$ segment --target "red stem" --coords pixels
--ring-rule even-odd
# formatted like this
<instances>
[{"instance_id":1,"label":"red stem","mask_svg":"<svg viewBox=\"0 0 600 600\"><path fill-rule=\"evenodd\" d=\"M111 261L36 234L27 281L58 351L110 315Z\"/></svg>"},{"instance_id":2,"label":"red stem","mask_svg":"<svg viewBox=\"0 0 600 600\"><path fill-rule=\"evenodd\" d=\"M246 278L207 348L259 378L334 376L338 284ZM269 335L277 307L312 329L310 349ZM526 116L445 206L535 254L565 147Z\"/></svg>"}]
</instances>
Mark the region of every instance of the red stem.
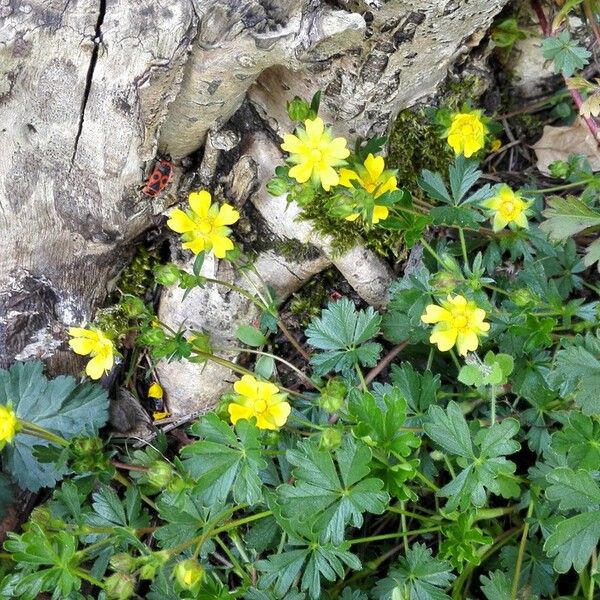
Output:
<instances>
[{"instance_id":1,"label":"red stem","mask_svg":"<svg viewBox=\"0 0 600 600\"><path fill-rule=\"evenodd\" d=\"M547 19L542 6L539 0L531 0L531 5L538 18L539 24L543 34L546 38L552 34L551 25ZM594 119L581 116L598 144L600 141L599 129ZM572 99L578 110L580 109L583 102L581 95L576 89L568 89ZM562 76L566 84L566 77Z\"/></svg>"}]
</instances>

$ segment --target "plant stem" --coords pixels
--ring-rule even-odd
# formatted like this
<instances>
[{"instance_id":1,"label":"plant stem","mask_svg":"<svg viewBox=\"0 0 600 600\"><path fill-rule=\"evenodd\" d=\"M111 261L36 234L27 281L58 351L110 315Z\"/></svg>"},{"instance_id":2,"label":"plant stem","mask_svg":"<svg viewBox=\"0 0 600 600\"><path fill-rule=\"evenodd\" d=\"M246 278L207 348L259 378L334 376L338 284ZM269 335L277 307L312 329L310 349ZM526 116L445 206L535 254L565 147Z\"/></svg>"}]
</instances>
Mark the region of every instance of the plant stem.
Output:
<instances>
[{"instance_id":1,"label":"plant stem","mask_svg":"<svg viewBox=\"0 0 600 600\"><path fill-rule=\"evenodd\" d=\"M238 527L240 526L273 515L272 511L269 510L232 521L226 525L211 531L209 537L211 537Z\"/></svg>"},{"instance_id":2,"label":"plant stem","mask_svg":"<svg viewBox=\"0 0 600 600\"><path fill-rule=\"evenodd\" d=\"M522 566L529 528L529 523L526 521L524 525L519 546L511 590L511 600L516 600L519 588L519 583ZM526 519L530 518L533 512L534 502L533 504L533 499L530 499Z\"/></svg>"},{"instance_id":3,"label":"plant stem","mask_svg":"<svg viewBox=\"0 0 600 600\"><path fill-rule=\"evenodd\" d=\"M597 556L597 552L594 548L592 555L590 565L590 579L587 600L594 600L594 594L595 580L594 575L596 574Z\"/></svg>"},{"instance_id":4,"label":"plant stem","mask_svg":"<svg viewBox=\"0 0 600 600\"><path fill-rule=\"evenodd\" d=\"M53 443L63 447L69 447L69 442L65 439L31 422L19 419L20 428L18 432L28 434Z\"/></svg>"},{"instance_id":5,"label":"plant stem","mask_svg":"<svg viewBox=\"0 0 600 600\"><path fill-rule=\"evenodd\" d=\"M364 392L368 392L368 387L359 364L355 362L355 369L358 375L359 379L361 383L361 386Z\"/></svg>"},{"instance_id":6,"label":"plant stem","mask_svg":"<svg viewBox=\"0 0 600 600\"><path fill-rule=\"evenodd\" d=\"M490 420L490 426L494 425L496 421L496 398L497 392L496 385L491 385L491 404L490 409L491 407Z\"/></svg>"},{"instance_id":7,"label":"plant stem","mask_svg":"<svg viewBox=\"0 0 600 600\"><path fill-rule=\"evenodd\" d=\"M551 187L547 188L540 189L526 190L527 193L548 193L566 190L575 188L579 187L583 187L587 184L584 182L571 182L573 183L564 184Z\"/></svg>"},{"instance_id":8,"label":"plant stem","mask_svg":"<svg viewBox=\"0 0 600 600\"><path fill-rule=\"evenodd\" d=\"M590 0L583 0L583 6L585 15L592 29L598 43L600 43L600 28L592 7Z\"/></svg>"},{"instance_id":9,"label":"plant stem","mask_svg":"<svg viewBox=\"0 0 600 600\"><path fill-rule=\"evenodd\" d=\"M356 538L349 540L349 544L352 545L391 539L395 539L399 537L418 535L438 531L442 528L440 526L420 529L408 531L404 531L361 538Z\"/></svg>"},{"instance_id":10,"label":"plant stem","mask_svg":"<svg viewBox=\"0 0 600 600\"><path fill-rule=\"evenodd\" d=\"M310 360L310 356L306 350L305 350L283 322L281 318L277 322L278 326L284 335L296 350L307 362Z\"/></svg>"},{"instance_id":11,"label":"plant stem","mask_svg":"<svg viewBox=\"0 0 600 600\"><path fill-rule=\"evenodd\" d=\"M465 261L465 266L469 266L469 262L468 257L466 243L463 229L459 226L458 230L460 241L463 257L464 263Z\"/></svg>"},{"instance_id":12,"label":"plant stem","mask_svg":"<svg viewBox=\"0 0 600 600\"><path fill-rule=\"evenodd\" d=\"M409 549L409 545L407 527L406 515L403 511L400 514L401 527L401 531L403 535L404 552L406 553ZM405 506L405 502L401 500L400 505L403 510Z\"/></svg>"},{"instance_id":13,"label":"plant stem","mask_svg":"<svg viewBox=\"0 0 600 600\"><path fill-rule=\"evenodd\" d=\"M441 258L424 238L421 238L420 242L422 245L431 255L441 266L444 266L443 260Z\"/></svg>"}]
</instances>

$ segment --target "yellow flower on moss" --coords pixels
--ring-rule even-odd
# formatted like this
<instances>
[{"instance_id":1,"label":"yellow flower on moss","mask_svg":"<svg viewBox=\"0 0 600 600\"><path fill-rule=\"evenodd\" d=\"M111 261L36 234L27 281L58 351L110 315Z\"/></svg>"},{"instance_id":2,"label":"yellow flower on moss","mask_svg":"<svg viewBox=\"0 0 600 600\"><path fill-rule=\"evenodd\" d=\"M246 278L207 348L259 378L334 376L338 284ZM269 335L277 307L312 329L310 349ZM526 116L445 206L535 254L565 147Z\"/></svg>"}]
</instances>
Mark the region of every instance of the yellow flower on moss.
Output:
<instances>
[{"instance_id":1,"label":"yellow flower on moss","mask_svg":"<svg viewBox=\"0 0 600 600\"><path fill-rule=\"evenodd\" d=\"M76 327L71 327L68 334L73 338L69 341L69 345L76 354L83 355L89 355L93 358L86 364L86 374L92 379L96 380L101 378L104 373L110 371L114 364L115 347L112 341L100 330L93 328L88 329Z\"/></svg>"},{"instance_id":2,"label":"yellow flower on moss","mask_svg":"<svg viewBox=\"0 0 600 600\"><path fill-rule=\"evenodd\" d=\"M526 211L531 206L532 202L523 199L520 195L515 193L508 185L503 184L499 187L497 195L482 202L482 206L493 211L493 230L496 232L511 224L523 228L528 228L528 224Z\"/></svg>"},{"instance_id":3,"label":"yellow flower on moss","mask_svg":"<svg viewBox=\"0 0 600 600\"><path fill-rule=\"evenodd\" d=\"M457 155L462 153L467 159L484 147L487 128L482 119L479 111L459 113L453 115L447 138L449 144Z\"/></svg>"},{"instance_id":4,"label":"yellow flower on moss","mask_svg":"<svg viewBox=\"0 0 600 600\"><path fill-rule=\"evenodd\" d=\"M350 188L355 187L353 182L357 183L368 192L373 194L374 198L378 198L387 192L397 190L397 180L393 170L386 170L384 158L380 156L375 157L371 152L367 157L362 165L357 165L354 170L350 169L342 168L339 173L340 177L339 185ZM375 204L373 211L373 223L375 224L387 218L389 214L389 210L387 206ZM360 215L360 213L355 213L346 217L346 220L355 221Z\"/></svg>"},{"instance_id":5,"label":"yellow flower on moss","mask_svg":"<svg viewBox=\"0 0 600 600\"><path fill-rule=\"evenodd\" d=\"M188 590L192 589L204 579L205 571L201 564L199 564L195 559L187 559L176 564L173 571L174 577L181 588Z\"/></svg>"},{"instance_id":6,"label":"yellow flower on moss","mask_svg":"<svg viewBox=\"0 0 600 600\"><path fill-rule=\"evenodd\" d=\"M227 226L238 222L240 213L227 203L220 206L216 203L212 203L211 195L206 191L192 192L189 196L190 210L185 211L178 209L173 210L166 225L176 232L182 234L183 247L189 249L196 255L204 251L208 252L212 250L217 258L224 258L227 252L235 247L229 236L232 230Z\"/></svg>"},{"instance_id":7,"label":"yellow flower on moss","mask_svg":"<svg viewBox=\"0 0 600 600\"><path fill-rule=\"evenodd\" d=\"M333 138L331 129L325 127L321 118L317 117L313 119L304 120L304 128L300 127L296 128L296 134L286 134L281 148L290 154L288 161L295 165L289 171L289 176L300 183L304 183L311 179L315 186L320 183L324 190L328 191L339 182L339 173L333 168L342 165L350 153L346 146L347 142L345 138L341 137Z\"/></svg>"},{"instance_id":8,"label":"yellow flower on moss","mask_svg":"<svg viewBox=\"0 0 600 600\"><path fill-rule=\"evenodd\" d=\"M0 405L0 450L4 448L7 443L10 444L13 440L18 429L18 420L12 407L4 405Z\"/></svg>"},{"instance_id":9,"label":"yellow flower on moss","mask_svg":"<svg viewBox=\"0 0 600 600\"><path fill-rule=\"evenodd\" d=\"M490 328L490 324L484 321L486 313L473 302L460 295L454 296L448 295L446 301L442 301L439 306L432 303L426 307L426 311L420 318L426 324L436 324L429 339L430 343L437 345L440 351L447 351L456 346L460 355L465 356L468 352L475 351L479 344L479 337L485 335Z\"/></svg>"},{"instance_id":10,"label":"yellow flower on moss","mask_svg":"<svg viewBox=\"0 0 600 600\"><path fill-rule=\"evenodd\" d=\"M236 424L239 420L244 419L256 418L256 424L259 429L277 430L285 424L291 411L291 406L285 400L287 395L281 392L274 383L259 381L251 375L245 375L234 384L234 389L238 396L235 401L229 404L228 410L232 424Z\"/></svg>"}]
</instances>

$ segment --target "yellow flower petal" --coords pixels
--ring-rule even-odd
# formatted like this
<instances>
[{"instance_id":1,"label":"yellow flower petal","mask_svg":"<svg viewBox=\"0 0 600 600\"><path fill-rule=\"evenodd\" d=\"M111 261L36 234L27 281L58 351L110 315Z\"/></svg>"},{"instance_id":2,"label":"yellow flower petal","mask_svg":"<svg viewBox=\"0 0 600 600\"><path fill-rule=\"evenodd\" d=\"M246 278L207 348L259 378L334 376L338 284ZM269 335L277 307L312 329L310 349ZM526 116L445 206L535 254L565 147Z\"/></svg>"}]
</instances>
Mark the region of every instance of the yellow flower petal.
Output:
<instances>
[{"instance_id":1,"label":"yellow flower petal","mask_svg":"<svg viewBox=\"0 0 600 600\"><path fill-rule=\"evenodd\" d=\"M312 174L313 168L313 164L310 162L304 162L292 167L289 171L289 176L294 179L299 183L304 183L310 179Z\"/></svg>"},{"instance_id":2,"label":"yellow flower petal","mask_svg":"<svg viewBox=\"0 0 600 600\"><path fill-rule=\"evenodd\" d=\"M440 322L440 321L447 320L451 318L451 313L443 307L437 305L431 304L426 306L426 311L421 317L421 321L425 323L432 324Z\"/></svg>"},{"instance_id":3,"label":"yellow flower petal","mask_svg":"<svg viewBox=\"0 0 600 600\"><path fill-rule=\"evenodd\" d=\"M373 212L373 223L376 224L381 220L386 220L389 214L389 210L388 207L380 205L375 205Z\"/></svg>"},{"instance_id":4,"label":"yellow flower petal","mask_svg":"<svg viewBox=\"0 0 600 600\"><path fill-rule=\"evenodd\" d=\"M342 168L339 172L339 184L345 187L352 188L353 187L352 182L354 180L360 180L359 175L355 171L346 168Z\"/></svg>"},{"instance_id":5,"label":"yellow flower petal","mask_svg":"<svg viewBox=\"0 0 600 600\"><path fill-rule=\"evenodd\" d=\"M375 157L371 152L367 157L364 162L364 166L367 171L369 176L373 182L377 181L383 172L385 167L385 163L383 157L379 156Z\"/></svg>"},{"instance_id":6,"label":"yellow flower petal","mask_svg":"<svg viewBox=\"0 0 600 600\"><path fill-rule=\"evenodd\" d=\"M89 338L84 338L74 338L69 341L69 345L73 351L77 354L82 355L87 355L91 353L94 349L96 341Z\"/></svg>"},{"instance_id":7,"label":"yellow flower petal","mask_svg":"<svg viewBox=\"0 0 600 600\"><path fill-rule=\"evenodd\" d=\"M315 119L308 119L304 122L306 133L311 144L312 145L317 146L321 140L324 130L324 123L320 117L316 117Z\"/></svg>"},{"instance_id":8,"label":"yellow flower petal","mask_svg":"<svg viewBox=\"0 0 600 600\"><path fill-rule=\"evenodd\" d=\"M68 331L69 335L73 337L81 337L88 338L97 339L98 336L96 331L78 327L70 327Z\"/></svg>"},{"instance_id":9,"label":"yellow flower petal","mask_svg":"<svg viewBox=\"0 0 600 600\"><path fill-rule=\"evenodd\" d=\"M236 403L230 403L228 406L228 410L230 417L231 423L235 425L238 421L243 419L248 420L253 416L253 412L251 408L246 406L241 405Z\"/></svg>"},{"instance_id":10,"label":"yellow flower petal","mask_svg":"<svg viewBox=\"0 0 600 600\"><path fill-rule=\"evenodd\" d=\"M397 190L397 180L395 176L390 176L383 184L378 187L375 193L376 198L390 191Z\"/></svg>"},{"instance_id":11,"label":"yellow flower petal","mask_svg":"<svg viewBox=\"0 0 600 600\"><path fill-rule=\"evenodd\" d=\"M194 253L192 254L198 254L203 251L207 250L207 245L205 239L201 237L197 237L190 241L182 244L182 247L188 249Z\"/></svg>"},{"instance_id":12,"label":"yellow flower petal","mask_svg":"<svg viewBox=\"0 0 600 600\"><path fill-rule=\"evenodd\" d=\"M212 247L215 257L220 258L225 258L227 252L234 249L234 245L232 241L227 237L220 235L211 236Z\"/></svg>"},{"instance_id":13,"label":"yellow flower petal","mask_svg":"<svg viewBox=\"0 0 600 600\"><path fill-rule=\"evenodd\" d=\"M300 154L304 152L307 146L296 136L292 134L287 134L283 137L284 141L281 145L281 147L284 151L295 154Z\"/></svg>"},{"instance_id":14,"label":"yellow flower petal","mask_svg":"<svg viewBox=\"0 0 600 600\"><path fill-rule=\"evenodd\" d=\"M189 217L186 213L179 209L174 209L171 213L168 221L167 222L167 226L174 231L178 233L186 233L192 231L195 227L194 221Z\"/></svg>"},{"instance_id":15,"label":"yellow flower petal","mask_svg":"<svg viewBox=\"0 0 600 600\"><path fill-rule=\"evenodd\" d=\"M325 191L329 191L331 187L337 185L339 181L339 177L337 173L333 168L329 166L319 171L320 179L322 187Z\"/></svg>"},{"instance_id":16,"label":"yellow flower petal","mask_svg":"<svg viewBox=\"0 0 600 600\"><path fill-rule=\"evenodd\" d=\"M330 141L328 146L329 152L332 158L339 160L343 160L347 158L350 154L349 150L346 146L348 141L342 137L337 137Z\"/></svg>"},{"instance_id":17,"label":"yellow flower petal","mask_svg":"<svg viewBox=\"0 0 600 600\"><path fill-rule=\"evenodd\" d=\"M148 390L148 397L152 398L161 399L163 398L164 392L162 386L157 382L153 382L155 383L152 383Z\"/></svg>"},{"instance_id":18,"label":"yellow flower petal","mask_svg":"<svg viewBox=\"0 0 600 600\"><path fill-rule=\"evenodd\" d=\"M280 402L273 405L269 408L269 412L271 416L276 427L281 427L286 423L289 416L291 412L291 406L286 402Z\"/></svg>"},{"instance_id":19,"label":"yellow flower petal","mask_svg":"<svg viewBox=\"0 0 600 600\"><path fill-rule=\"evenodd\" d=\"M257 380L253 376L249 375L243 375L242 378L234 383L234 390L240 395L253 398L257 396L258 391Z\"/></svg>"},{"instance_id":20,"label":"yellow flower petal","mask_svg":"<svg viewBox=\"0 0 600 600\"><path fill-rule=\"evenodd\" d=\"M429 339L430 343L437 345L440 351L448 351L455 345L457 337L457 329L449 329L447 330L440 330L436 331L434 330Z\"/></svg>"},{"instance_id":21,"label":"yellow flower petal","mask_svg":"<svg viewBox=\"0 0 600 600\"><path fill-rule=\"evenodd\" d=\"M240 213L229 204L223 204L220 208L218 215L215 219L213 223L214 226L217 227L234 224L238 221L240 217Z\"/></svg>"},{"instance_id":22,"label":"yellow flower petal","mask_svg":"<svg viewBox=\"0 0 600 600\"><path fill-rule=\"evenodd\" d=\"M97 355L88 362L86 366L86 373L91 379L96 380L100 379L104 375L105 371L106 362L106 358L100 355Z\"/></svg>"},{"instance_id":23,"label":"yellow flower petal","mask_svg":"<svg viewBox=\"0 0 600 600\"><path fill-rule=\"evenodd\" d=\"M208 213L211 206L212 201L210 193L204 190L190 193L189 198L189 203L192 210L196 215L202 219L206 219L208 217Z\"/></svg>"},{"instance_id":24,"label":"yellow flower petal","mask_svg":"<svg viewBox=\"0 0 600 600\"><path fill-rule=\"evenodd\" d=\"M463 334L458 334L456 342L457 348L460 355L465 356L469 352L475 351L477 349L479 342L477 335L473 331L469 331Z\"/></svg>"}]
</instances>

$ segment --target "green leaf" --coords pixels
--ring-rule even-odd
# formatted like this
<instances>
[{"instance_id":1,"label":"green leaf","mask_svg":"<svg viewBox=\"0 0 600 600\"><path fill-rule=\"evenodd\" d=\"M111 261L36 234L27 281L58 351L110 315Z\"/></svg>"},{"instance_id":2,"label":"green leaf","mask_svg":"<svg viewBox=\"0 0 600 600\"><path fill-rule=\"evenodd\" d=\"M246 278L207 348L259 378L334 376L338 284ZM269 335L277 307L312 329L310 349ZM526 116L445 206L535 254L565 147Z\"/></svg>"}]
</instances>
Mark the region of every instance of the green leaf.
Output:
<instances>
[{"instance_id":1,"label":"green leaf","mask_svg":"<svg viewBox=\"0 0 600 600\"><path fill-rule=\"evenodd\" d=\"M236 337L243 343L252 347L259 347L265 345L268 341L264 334L261 331L254 327L249 325L242 325L237 328Z\"/></svg>"},{"instance_id":2,"label":"green leaf","mask_svg":"<svg viewBox=\"0 0 600 600\"><path fill-rule=\"evenodd\" d=\"M551 384L564 398L573 394L575 403L580 407L585 415L594 415L600 413L600 396L597 392L600 388L600 361L583 344L582 337L575 342L583 345L574 345L557 352L554 369L549 378Z\"/></svg>"},{"instance_id":3,"label":"green leaf","mask_svg":"<svg viewBox=\"0 0 600 600\"><path fill-rule=\"evenodd\" d=\"M500 354L496 355L490 351L485 356L483 363L468 364L462 367L457 379L466 385L471 385L476 387L490 385L502 385L506 383L514 367L514 360L510 355L504 354Z\"/></svg>"},{"instance_id":4,"label":"green leaf","mask_svg":"<svg viewBox=\"0 0 600 600\"><path fill-rule=\"evenodd\" d=\"M452 567L450 563L444 560L440 560L432 556L432 551L423 544L417 543L406 551L406 556L400 559L397 566L390 569L388 576L377 583L374 592L374 597L380 600L445 600L451 598L444 591L455 577L452 573Z\"/></svg>"},{"instance_id":5,"label":"green leaf","mask_svg":"<svg viewBox=\"0 0 600 600\"><path fill-rule=\"evenodd\" d=\"M533 594L545 598L551 597L554 592L555 587L554 583L555 577L551 561L550 562L544 554L540 542L534 539L527 542L522 558L521 569L519 581L519 589L529 588ZM507 546L501 549L501 562L508 575L509 578L512 582L519 552L518 547L514 546Z\"/></svg>"},{"instance_id":6,"label":"green leaf","mask_svg":"<svg viewBox=\"0 0 600 600\"><path fill-rule=\"evenodd\" d=\"M268 380L272 377L275 371L275 360L270 356L260 356L256 362L254 367L254 371L257 375L263 379Z\"/></svg>"},{"instance_id":7,"label":"green leaf","mask_svg":"<svg viewBox=\"0 0 600 600\"><path fill-rule=\"evenodd\" d=\"M113 488L105 485L92 495L93 500L92 505L95 512L86 516L85 521L89 524L98 527L120 526L134 528L140 528L148 526L149 522L149 517L146 511L142 510L141 501L141 493L137 487L129 487L126 491L123 503Z\"/></svg>"},{"instance_id":8,"label":"green leaf","mask_svg":"<svg viewBox=\"0 0 600 600\"><path fill-rule=\"evenodd\" d=\"M256 568L263 573L260 580L260 588L266 588L272 585L276 598L284 598L296 579L300 576L300 586L302 590L308 591L310 598L316 600L321 598L321 579L332 582L345 576L345 566L357 571L362 567L359 559L353 554L348 551L348 545L336 546L332 544L320 544L314 543L309 546L298 547L301 543L295 543L291 548L280 554L274 555L265 560L256 561Z\"/></svg>"},{"instance_id":9,"label":"green leaf","mask_svg":"<svg viewBox=\"0 0 600 600\"><path fill-rule=\"evenodd\" d=\"M547 199L548 208L542 211L542 215L546 217L546 221L542 222L539 228L547 232L551 240L556 241L560 241L568 239L590 227L594 227L600 224L600 210L591 208L581 200L573 196L567 196L566 198L554 196Z\"/></svg>"},{"instance_id":10,"label":"green leaf","mask_svg":"<svg viewBox=\"0 0 600 600\"><path fill-rule=\"evenodd\" d=\"M409 413L420 419L416 423L414 418L407 421L410 426L421 425L420 417L424 416L429 406L436 403L437 398L437 394L441 386L439 374L434 375L430 370L420 373L416 372L410 363L404 362L399 366L393 363L391 370L391 380L394 386L398 388L402 395L408 402Z\"/></svg>"},{"instance_id":11,"label":"green leaf","mask_svg":"<svg viewBox=\"0 0 600 600\"><path fill-rule=\"evenodd\" d=\"M457 462L462 469L455 478L438 491L438 495L449 498L446 509L455 510L459 505L463 510L472 506L483 507L487 500L487 492L506 496L518 493L518 488L510 477L517 467L503 456L517 451L520 447L519 443L512 439L519 430L519 423L513 419L507 419L490 427L480 429L473 441L466 421L458 405L450 401L446 411L437 406L431 406L428 412L430 421L424 425L425 432L445 450L458 457Z\"/></svg>"},{"instance_id":12,"label":"green leaf","mask_svg":"<svg viewBox=\"0 0 600 600\"><path fill-rule=\"evenodd\" d=\"M108 416L108 399L105 390L98 385L89 383L77 384L74 378L62 376L49 380L44 376L42 362L17 363L8 370L0 370L0 404L12 403L15 412L19 418L29 421L67 439L85 434L93 435L106 423ZM33 451L34 446L47 446L48 442L29 435L17 434L13 443L5 447L3 461L4 467L14 478L17 484L32 491L36 491L41 487L52 487L65 474L65 469L50 463L40 463L34 458Z\"/></svg>"},{"instance_id":13,"label":"green leaf","mask_svg":"<svg viewBox=\"0 0 600 600\"><path fill-rule=\"evenodd\" d=\"M449 174L450 184L454 205L459 206L467 193L478 180L482 173L478 168L478 161L471 159L467 159L463 154L459 154L456 158L454 162L449 168Z\"/></svg>"},{"instance_id":14,"label":"green leaf","mask_svg":"<svg viewBox=\"0 0 600 600\"><path fill-rule=\"evenodd\" d=\"M197 277L199 277L201 272L204 261L205 256L205 252L203 251L199 253L198 253L194 261L193 268L193 274Z\"/></svg>"},{"instance_id":15,"label":"green leaf","mask_svg":"<svg viewBox=\"0 0 600 600\"><path fill-rule=\"evenodd\" d=\"M473 515L468 513L462 513L454 523L443 529L443 533L444 539L441 545L440 550L442 557L450 560L454 567L461 571L465 563L476 565L480 565L482 558L479 550L482 545L492 544L493 538L483 533L482 530L475 526L473 522Z\"/></svg>"},{"instance_id":16,"label":"green leaf","mask_svg":"<svg viewBox=\"0 0 600 600\"><path fill-rule=\"evenodd\" d=\"M347 299L343 299L337 302L328 304L327 309L323 310L320 318L315 318L306 330L308 342L313 346L326 352L313 355L311 362L317 375L324 375L332 371L339 372L349 370L356 364L371 367L375 366L382 349L380 344L368 341L378 335L382 317L371 307L364 310L357 311L353 303Z\"/></svg>"},{"instance_id":17,"label":"green leaf","mask_svg":"<svg viewBox=\"0 0 600 600\"><path fill-rule=\"evenodd\" d=\"M480 590L484 593L486 600L511 600L512 596L512 592L511 588L512 582L504 572L497 570L488 574L488 576L482 575L480 579L482 585Z\"/></svg>"},{"instance_id":18,"label":"green leaf","mask_svg":"<svg viewBox=\"0 0 600 600\"><path fill-rule=\"evenodd\" d=\"M200 422L193 424L190 430L193 434L205 438L187 446L181 451L184 467L206 493L206 499L210 504L224 502L232 492L235 503L257 504L262 498L261 481L258 473L268 465L261 455L262 448L259 439L260 432L253 424L245 420L238 421L235 431L213 413L205 415Z\"/></svg>"},{"instance_id":19,"label":"green leaf","mask_svg":"<svg viewBox=\"0 0 600 600\"><path fill-rule=\"evenodd\" d=\"M485 220L483 216L479 214L476 210L469 206L444 206L442 207L435 207L430 210L430 216L434 225L441 225L463 227L461 228L479 229L479 223Z\"/></svg>"},{"instance_id":20,"label":"green leaf","mask_svg":"<svg viewBox=\"0 0 600 600\"><path fill-rule=\"evenodd\" d=\"M582 572L600 541L600 510L594 510L560 521L557 525L554 532L549 536L544 545L544 549L549 557L555 557L553 562L554 568L558 573L566 573L573 566L577 572Z\"/></svg>"},{"instance_id":21,"label":"green leaf","mask_svg":"<svg viewBox=\"0 0 600 600\"><path fill-rule=\"evenodd\" d=\"M421 171L421 175L418 180L418 184L431 198L447 204L452 204L452 199L441 176L437 173L425 169Z\"/></svg>"},{"instance_id":22,"label":"green leaf","mask_svg":"<svg viewBox=\"0 0 600 600\"><path fill-rule=\"evenodd\" d=\"M543 40L542 45L542 49L544 58L554 61L554 69L556 73L561 73L566 77L572 76L576 70L580 70L588 64L591 53L579 45L571 39L569 32L565 30L555 37L549 37Z\"/></svg>"},{"instance_id":23,"label":"green leaf","mask_svg":"<svg viewBox=\"0 0 600 600\"><path fill-rule=\"evenodd\" d=\"M600 505L600 487L592 477L589 472L581 469L576 471L568 468L557 468L547 475L547 479L551 484L546 491L546 495L549 500L558 502L560 511L579 510L586 510L591 506L595 506Z\"/></svg>"},{"instance_id":24,"label":"green leaf","mask_svg":"<svg viewBox=\"0 0 600 600\"><path fill-rule=\"evenodd\" d=\"M567 423L562 430L555 432L552 436L552 447L556 452L566 456L570 467L591 470L597 469L600 464L600 423L590 417L577 412L571 412Z\"/></svg>"},{"instance_id":25,"label":"green leaf","mask_svg":"<svg viewBox=\"0 0 600 600\"><path fill-rule=\"evenodd\" d=\"M313 441L300 442L297 449L287 451L286 455L289 463L295 467L293 474L296 479L293 485L285 484L277 489L277 502L282 509L284 516L289 519L303 532L308 526L311 532L320 538L322 542L331 542L337 545L343 543L346 525L361 527L363 523L363 513L383 514L389 499L388 493L382 491L383 481L368 476L370 472L371 451L366 445L346 434L340 447L331 452L321 448Z\"/></svg>"},{"instance_id":26,"label":"green leaf","mask_svg":"<svg viewBox=\"0 0 600 600\"><path fill-rule=\"evenodd\" d=\"M77 540L75 536L65 531L50 534L46 532L36 522L30 522L26 532L20 535L9 533L9 539L4 546L7 551L11 553L17 569L14 573L2 582L0 593L6 588L11 589L11 596L20 600L33 600L43 592L51 592L53 598L67 598L71 593L80 589L81 580L78 574L79 562L85 558L77 554Z\"/></svg>"},{"instance_id":27,"label":"green leaf","mask_svg":"<svg viewBox=\"0 0 600 600\"><path fill-rule=\"evenodd\" d=\"M355 436L367 444L398 456L406 457L410 455L414 449L420 446L420 438L411 432L402 432L401 428L406 418L406 402L399 392L393 388L390 392L383 395L383 405L378 404L371 393L357 393L351 395L348 408L350 417L355 423L352 429Z\"/></svg>"}]
</instances>

